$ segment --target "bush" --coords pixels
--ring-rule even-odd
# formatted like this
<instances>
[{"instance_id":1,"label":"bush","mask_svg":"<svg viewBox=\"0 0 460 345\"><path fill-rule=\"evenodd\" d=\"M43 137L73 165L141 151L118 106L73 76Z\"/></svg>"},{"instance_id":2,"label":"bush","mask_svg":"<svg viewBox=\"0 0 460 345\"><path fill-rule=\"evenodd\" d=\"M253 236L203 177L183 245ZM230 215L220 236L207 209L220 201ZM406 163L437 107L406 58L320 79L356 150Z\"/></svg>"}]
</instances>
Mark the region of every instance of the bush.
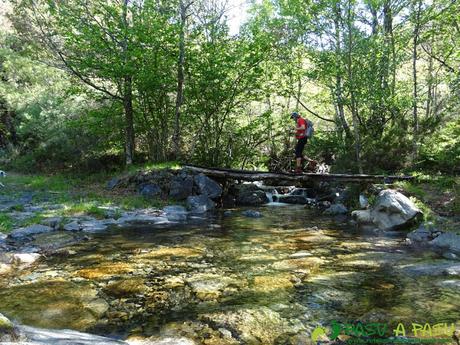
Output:
<instances>
[{"instance_id":1,"label":"bush","mask_svg":"<svg viewBox=\"0 0 460 345\"><path fill-rule=\"evenodd\" d=\"M433 170L438 170L445 173L454 174L460 172L460 119L450 122L441 127L423 143L420 149L420 156L422 163L422 167Z\"/></svg>"}]
</instances>

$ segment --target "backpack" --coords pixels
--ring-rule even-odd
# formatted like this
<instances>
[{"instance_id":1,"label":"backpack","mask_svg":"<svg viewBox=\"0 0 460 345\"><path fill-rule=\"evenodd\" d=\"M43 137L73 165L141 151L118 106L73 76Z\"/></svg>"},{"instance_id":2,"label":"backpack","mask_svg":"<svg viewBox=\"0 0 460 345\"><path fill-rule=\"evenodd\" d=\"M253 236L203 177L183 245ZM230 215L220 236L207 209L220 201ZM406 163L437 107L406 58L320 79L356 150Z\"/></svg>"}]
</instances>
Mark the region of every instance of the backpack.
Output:
<instances>
[{"instance_id":1,"label":"backpack","mask_svg":"<svg viewBox=\"0 0 460 345\"><path fill-rule=\"evenodd\" d=\"M307 138L312 138L314 134L314 126L312 121L308 120L306 120L307 124L307 127L305 131L305 134Z\"/></svg>"}]
</instances>

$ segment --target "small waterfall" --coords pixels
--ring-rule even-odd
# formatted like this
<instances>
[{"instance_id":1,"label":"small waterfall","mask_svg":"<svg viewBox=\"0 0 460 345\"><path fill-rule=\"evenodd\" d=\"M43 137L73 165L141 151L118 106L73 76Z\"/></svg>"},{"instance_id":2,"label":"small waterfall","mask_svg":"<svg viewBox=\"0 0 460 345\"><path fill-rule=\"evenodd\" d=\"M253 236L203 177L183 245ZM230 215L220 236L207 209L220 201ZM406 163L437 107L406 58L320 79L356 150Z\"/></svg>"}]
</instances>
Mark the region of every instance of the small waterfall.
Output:
<instances>
[{"instance_id":1,"label":"small waterfall","mask_svg":"<svg viewBox=\"0 0 460 345\"><path fill-rule=\"evenodd\" d=\"M276 189L277 188L270 188L265 190L266 195L269 201L269 203L272 203L277 201L277 197L278 193Z\"/></svg>"},{"instance_id":2,"label":"small waterfall","mask_svg":"<svg viewBox=\"0 0 460 345\"><path fill-rule=\"evenodd\" d=\"M269 201L269 204L275 204L279 203L279 197L280 193L278 192L276 188L270 187L271 188L266 188L265 191L267 197Z\"/></svg>"},{"instance_id":3,"label":"small waterfall","mask_svg":"<svg viewBox=\"0 0 460 345\"><path fill-rule=\"evenodd\" d=\"M269 203L272 203L273 201L273 193L269 191L266 191L265 193L269 201Z\"/></svg>"}]
</instances>

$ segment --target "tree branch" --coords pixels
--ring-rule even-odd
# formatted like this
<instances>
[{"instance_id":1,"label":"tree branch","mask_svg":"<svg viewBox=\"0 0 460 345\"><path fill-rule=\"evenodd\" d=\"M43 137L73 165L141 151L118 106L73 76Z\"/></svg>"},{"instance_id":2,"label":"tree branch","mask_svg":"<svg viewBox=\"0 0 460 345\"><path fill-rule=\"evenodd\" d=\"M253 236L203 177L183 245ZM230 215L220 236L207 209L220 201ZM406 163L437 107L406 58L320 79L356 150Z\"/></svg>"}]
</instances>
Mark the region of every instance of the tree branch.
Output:
<instances>
[{"instance_id":1,"label":"tree branch","mask_svg":"<svg viewBox=\"0 0 460 345\"><path fill-rule=\"evenodd\" d=\"M305 110L316 117L317 117L325 121L330 122L335 124L336 123L335 120L325 118L321 116L315 112L309 109L295 94L292 94L292 95L299 103Z\"/></svg>"}]
</instances>

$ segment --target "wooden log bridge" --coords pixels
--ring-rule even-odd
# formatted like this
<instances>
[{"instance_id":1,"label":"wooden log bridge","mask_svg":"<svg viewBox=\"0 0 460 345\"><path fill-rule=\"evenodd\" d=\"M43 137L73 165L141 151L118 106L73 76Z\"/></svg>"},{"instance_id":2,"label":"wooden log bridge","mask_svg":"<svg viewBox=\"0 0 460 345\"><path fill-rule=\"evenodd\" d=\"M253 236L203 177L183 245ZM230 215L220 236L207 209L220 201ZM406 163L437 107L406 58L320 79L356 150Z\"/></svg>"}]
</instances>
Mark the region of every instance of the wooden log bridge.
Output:
<instances>
[{"instance_id":1,"label":"wooden log bridge","mask_svg":"<svg viewBox=\"0 0 460 345\"><path fill-rule=\"evenodd\" d=\"M316 173L305 173L299 174L266 172L264 171L255 171L219 168L212 168L190 165L186 165L185 168L198 173L202 173L206 176L223 180L260 181L275 181L287 183L301 184L321 181L336 182L367 183L391 183L400 180L411 180L415 178L412 176L377 175L355 174L338 174Z\"/></svg>"}]
</instances>

